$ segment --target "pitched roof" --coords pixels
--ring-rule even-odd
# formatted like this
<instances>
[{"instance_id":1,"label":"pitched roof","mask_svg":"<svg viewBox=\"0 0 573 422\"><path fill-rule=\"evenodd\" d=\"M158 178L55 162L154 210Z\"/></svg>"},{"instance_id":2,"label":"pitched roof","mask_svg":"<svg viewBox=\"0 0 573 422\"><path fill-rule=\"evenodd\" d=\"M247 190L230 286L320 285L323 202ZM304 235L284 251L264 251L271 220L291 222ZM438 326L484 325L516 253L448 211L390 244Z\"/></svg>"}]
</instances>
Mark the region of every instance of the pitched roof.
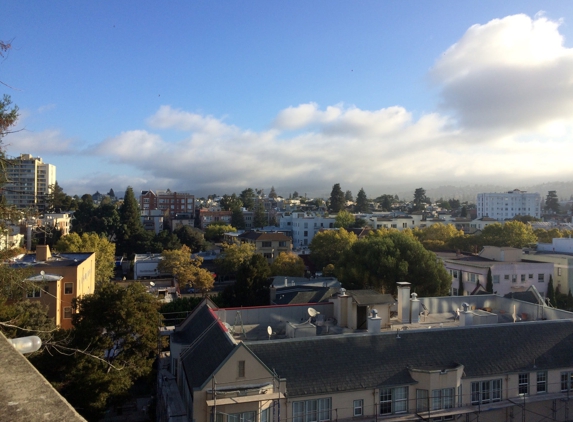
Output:
<instances>
[{"instance_id":1,"label":"pitched roof","mask_svg":"<svg viewBox=\"0 0 573 422\"><path fill-rule=\"evenodd\" d=\"M351 296L358 305L384 304L385 303L395 303L396 301L392 295L388 294L382 294L373 290L364 289L366 290L348 290L346 293Z\"/></svg>"},{"instance_id":2,"label":"pitched roof","mask_svg":"<svg viewBox=\"0 0 573 422\"><path fill-rule=\"evenodd\" d=\"M538 370L573 367L573 321L569 320L550 321L441 329L414 330L400 333L400 339L393 333L354 335L343 335L253 343L244 343L270 368L274 368L279 376L287 379L287 390L291 396L328 393L413 383L408 368L446 368L456 364L464 365L465 378L493 376L527 370Z\"/></svg>"},{"instance_id":3,"label":"pitched roof","mask_svg":"<svg viewBox=\"0 0 573 422\"><path fill-rule=\"evenodd\" d=\"M285 289L277 289L276 298L273 302L276 304L284 305L289 304L299 304L312 303L327 302L327 300L340 290L337 288L330 288L326 287L316 288L302 286Z\"/></svg>"}]
</instances>

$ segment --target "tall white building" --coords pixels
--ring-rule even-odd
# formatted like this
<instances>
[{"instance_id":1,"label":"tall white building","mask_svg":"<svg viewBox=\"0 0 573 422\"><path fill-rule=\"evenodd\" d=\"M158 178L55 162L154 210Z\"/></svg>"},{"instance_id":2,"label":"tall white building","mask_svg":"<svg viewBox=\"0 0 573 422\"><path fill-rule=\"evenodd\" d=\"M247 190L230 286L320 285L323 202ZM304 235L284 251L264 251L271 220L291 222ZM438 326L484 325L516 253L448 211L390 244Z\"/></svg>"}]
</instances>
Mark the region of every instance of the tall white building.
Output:
<instances>
[{"instance_id":1,"label":"tall white building","mask_svg":"<svg viewBox=\"0 0 573 422\"><path fill-rule=\"evenodd\" d=\"M511 219L518 215L539 218L541 217L541 195L538 193L529 193L515 189L515 190L503 193L481 193L477 195L477 218L488 217L493 218L499 221L503 221L507 219Z\"/></svg>"},{"instance_id":2,"label":"tall white building","mask_svg":"<svg viewBox=\"0 0 573 422\"><path fill-rule=\"evenodd\" d=\"M17 158L11 159L7 171L7 182L4 188L5 195L8 203L14 205L20 209L31 208L36 208L40 211L44 211L47 197L52 191L51 186L56 183L56 166L48 163L43 163L42 158L38 157L34 157L30 154L22 154Z\"/></svg>"}]
</instances>

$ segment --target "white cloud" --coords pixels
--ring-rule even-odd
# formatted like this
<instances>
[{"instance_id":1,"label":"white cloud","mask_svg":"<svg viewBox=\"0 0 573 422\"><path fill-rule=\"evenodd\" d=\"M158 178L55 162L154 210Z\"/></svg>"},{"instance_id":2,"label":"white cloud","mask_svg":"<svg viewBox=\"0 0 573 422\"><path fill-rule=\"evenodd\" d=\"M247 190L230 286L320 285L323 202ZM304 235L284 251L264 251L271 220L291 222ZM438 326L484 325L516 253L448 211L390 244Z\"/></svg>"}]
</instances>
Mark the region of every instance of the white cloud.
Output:
<instances>
[{"instance_id":1,"label":"white cloud","mask_svg":"<svg viewBox=\"0 0 573 422\"><path fill-rule=\"evenodd\" d=\"M60 131L55 129L47 129L39 132L35 132L22 128L7 136L3 141L5 147L9 155L17 156L22 153L30 153L34 155L55 154L73 154L79 151L81 146L78 141L64 137Z\"/></svg>"}]
</instances>

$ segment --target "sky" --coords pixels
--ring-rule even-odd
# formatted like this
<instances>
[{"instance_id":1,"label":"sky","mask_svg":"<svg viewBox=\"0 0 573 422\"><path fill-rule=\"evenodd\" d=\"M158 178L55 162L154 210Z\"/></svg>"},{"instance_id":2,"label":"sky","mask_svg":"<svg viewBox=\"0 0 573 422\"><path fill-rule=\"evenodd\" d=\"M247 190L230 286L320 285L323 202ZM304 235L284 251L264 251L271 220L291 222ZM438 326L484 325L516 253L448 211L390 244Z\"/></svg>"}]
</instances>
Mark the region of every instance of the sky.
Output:
<instances>
[{"instance_id":1,"label":"sky","mask_svg":"<svg viewBox=\"0 0 573 422\"><path fill-rule=\"evenodd\" d=\"M57 167L57 182L69 195L114 191L120 196L129 185L137 192L150 189L192 192L197 196L239 192L248 187L276 190L283 197L296 190L307 195L327 197L335 183L355 193L363 187L369 198L407 188L490 183L520 186L535 183L573 180L573 2L564 1L321 1L120 1L109 2L20 0L4 4L0 16L0 39L13 47L0 62L0 94L8 94L21 111L16 131L2 139L8 155L32 154Z\"/></svg>"}]
</instances>

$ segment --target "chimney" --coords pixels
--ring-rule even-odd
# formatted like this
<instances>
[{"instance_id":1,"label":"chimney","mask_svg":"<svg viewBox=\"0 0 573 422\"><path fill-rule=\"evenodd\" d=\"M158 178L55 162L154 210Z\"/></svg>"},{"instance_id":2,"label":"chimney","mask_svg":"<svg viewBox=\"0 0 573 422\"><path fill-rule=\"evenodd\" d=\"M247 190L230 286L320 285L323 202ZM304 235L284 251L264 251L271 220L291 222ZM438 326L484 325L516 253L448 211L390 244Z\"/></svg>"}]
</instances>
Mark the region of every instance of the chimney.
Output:
<instances>
[{"instance_id":1,"label":"chimney","mask_svg":"<svg viewBox=\"0 0 573 422\"><path fill-rule=\"evenodd\" d=\"M398 320L403 323L410 323L410 305L409 301L410 297L410 289L411 283L405 282L397 282L398 288Z\"/></svg>"},{"instance_id":2,"label":"chimney","mask_svg":"<svg viewBox=\"0 0 573 422\"><path fill-rule=\"evenodd\" d=\"M473 315L471 311L469 310L470 306L468 303L464 302L463 304L462 302L462 310L460 313L459 319L460 323L460 326L469 326L473 325Z\"/></svg>"},{"instance_id":3,"label":"chimney","mask_svg":"<svg viewBox=\"0 0 573 422\"><path fill-rule=\"evenodd\" d=\"M51 254L50 250L49 245L37 245L36 250L36 260L37 262L46 261L51 258Z\"/></svg>"},{"instance_id":4,"label":"chimney","mask_svg":"<svg viewBox=\"0 0 573 422\"><path fill-rule=\"evenodd\" d=\"M346 289L342 288L341 287L339 296L338 294L337 300L334 303L335 318L336 318L340 327L348 327L348 306L352 304L352 301L350 296L346 294Z\"/></svg>"},{"instance_id":5,"label":"chimney","mask_svg":"<svg viewBox=\"0 0 573 422\"><path fill-rule=\"evenodd\" d=\"M419 321L420 307L420 302L417 298L417 294L416 293L412 293L411 295L410 304L411 313L410 314L411 319L411 323L418 323Z\"/></svg>"},{"instance_id":6,"label":"chimney","mask_svg":"<svg viewBox=\"0 0 573 422\"><path fill-rule=\"evenodd\" d=\"M372 309L371 313L371 317L368 318L368 332L369 334L373 334L380 333L381 329L381 323L382 319L378 316L378 312L376 309Z\"/></svg>"}]
</instances>

